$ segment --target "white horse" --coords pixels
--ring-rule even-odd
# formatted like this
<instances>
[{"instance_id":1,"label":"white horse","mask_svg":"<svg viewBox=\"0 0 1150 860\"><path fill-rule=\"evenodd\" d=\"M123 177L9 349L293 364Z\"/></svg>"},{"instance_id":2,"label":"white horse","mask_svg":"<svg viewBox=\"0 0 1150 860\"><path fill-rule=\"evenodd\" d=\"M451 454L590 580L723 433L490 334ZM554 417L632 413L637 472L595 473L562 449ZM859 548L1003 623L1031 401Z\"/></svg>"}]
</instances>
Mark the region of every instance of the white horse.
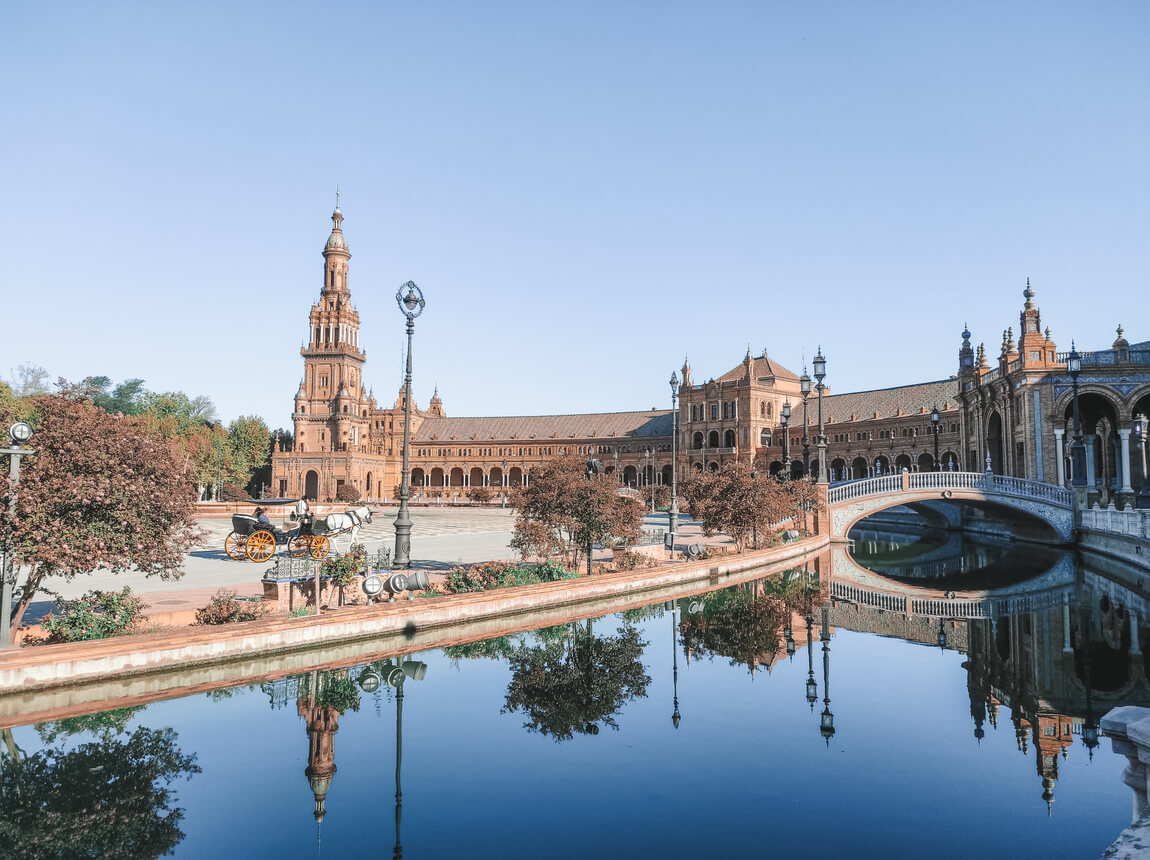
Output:
<instances>
[{"instance_id":1,"label":"white horse","mask_svg":"<svg viewBox=\"0 0 1150 860\"><path fill-rule=\"evenodd\" d=\"M370 524L372 520L372 513L369 508L363 506L355 508L349 508L343 513L334 513L322 518L317 518L316 523L313 529L317 534L324 533L333 533L332 541L337 553L342 554L337 542L340 534L350 530L350 542L348 548L357 543L360 526L364 523Z\"/></svg>"}]
</instances>

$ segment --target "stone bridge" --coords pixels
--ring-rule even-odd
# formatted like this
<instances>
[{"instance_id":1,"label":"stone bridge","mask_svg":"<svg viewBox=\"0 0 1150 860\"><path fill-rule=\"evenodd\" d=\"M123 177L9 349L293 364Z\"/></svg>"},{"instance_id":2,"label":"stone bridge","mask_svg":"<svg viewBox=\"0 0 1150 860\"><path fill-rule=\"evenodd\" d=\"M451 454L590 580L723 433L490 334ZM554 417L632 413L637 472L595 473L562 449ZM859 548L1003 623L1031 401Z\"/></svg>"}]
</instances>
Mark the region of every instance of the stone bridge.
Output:
<instances>
[{"instance_id":1,"label":"stone bridge","mask_svg":"<svg viewBox=\"0 0 1150 860\"><path fill-rule=\"evenodd\" d=\"M943 501L969 504L986 510L1005 509L1044 522L1062 542L1069 543L1072 539L1074 524L1074 502L1072 492L1059 486L989 473L965 472L905 472L841 484L828 488L827 509L831 538L844 539L857 522L879 511L898 506Z\"/></svg>"}]
</instances>

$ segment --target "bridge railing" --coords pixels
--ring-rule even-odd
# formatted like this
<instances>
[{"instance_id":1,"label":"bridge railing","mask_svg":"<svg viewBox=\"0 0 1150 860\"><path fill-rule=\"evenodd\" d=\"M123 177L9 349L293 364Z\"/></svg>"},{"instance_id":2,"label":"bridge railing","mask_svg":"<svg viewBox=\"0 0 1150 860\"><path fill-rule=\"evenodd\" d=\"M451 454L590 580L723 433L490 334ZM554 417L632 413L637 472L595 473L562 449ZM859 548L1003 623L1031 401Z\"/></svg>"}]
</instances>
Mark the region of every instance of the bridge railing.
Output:
<instances>
[{"instance_id":1,"label":"bridge railing","mask_svg":"<svg viewBox=\"0 0 1150 860\"><path fill-rule=\"evenodd\" d=\"M1060 486L1020 478L976 472L960 472L941 471L937 472L913 472L855 481L830 488L828 498L830 505L868 496L897 494L903 490L903 478L907 478L907 489L912 490L935 489L953 489L976 490L1044 501L1069 508L1073 507L1073 495L1070 490Z\"/></svg>"},{"instance_id":2,"label":"bridge railing","mask_svg":"<svg viewBox=\"0 0 1150 860\"><path fill-rule=\"evenodd\" d=\"M1008 476L998 475L993 475L994 486L996 490L1005 494L1020 496L1051 502L1068 507L1073 507L1073 495L1071 491L1061 486Z\"/></svg>"},{"instance_id":3,"label":"bridge railing","mask_svg":"<svg viewBox=\"0 0 1150 860\"><path fill-rule=\"evenodd\" d=\"M901 491L902 487L902 479L900 474L893 474L869 479L854 481L830 488L828 498L830 504L846 501L851 499L880 494L888 494Z\"/></svg>"},{"instance_id":4,"label":"bridge railing","mask_svg":"<svg viewBox=\"0 0 1150 860\"><path fill-rule=\"evenodd\" d=\"M1120 511L1114 507L1102 508L1097 505L1082 511L1082 524L1083 528L1135 537L1150 539L1150 510L1140 510L1129 508Z\"/></svg>"},{"instance_id":5,"label":"bridge railing","mask_svg":"<svg viewBox=\"0 0 1150 860\"><path fill-rule=\"evenodd\" d=\"M985 478L984 473L939 471L940 472L919 472L909 473L909 488L914 489L968 489L985 490Z\"/></svg>"}]
</instances>

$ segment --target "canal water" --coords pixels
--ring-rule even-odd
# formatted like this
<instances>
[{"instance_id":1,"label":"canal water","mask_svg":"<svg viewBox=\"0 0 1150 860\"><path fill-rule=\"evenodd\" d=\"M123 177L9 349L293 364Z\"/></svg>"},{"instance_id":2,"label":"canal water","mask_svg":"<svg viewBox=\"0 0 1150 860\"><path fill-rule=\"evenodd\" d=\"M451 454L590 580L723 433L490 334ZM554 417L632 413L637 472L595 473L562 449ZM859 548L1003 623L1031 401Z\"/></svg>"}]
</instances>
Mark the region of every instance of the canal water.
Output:
<instances>
[{"instance_id":1,"label":"canal water","mask_svg":"<svg viewBox=\"0 0 1150 860\"><path fill-rule=\"evenodd\" d=\"M1115 576L1035 548L1043 569L1004 578L1004 588L981 595L966 589L952 601L983 618L908 615L867 605L877 577L861 569L856 601L837 598L829 580L850 579L850 571L824 561L760 581L610 616L348 668L344 667L43 724L19 726L4 734L0 857L98 856L263 857L552 858L621 857L1098 857L1130 821L1131 795L1120 779L1125 759L1087 743L1098 717L1114 704L1147 704L1144 660L1131 640L1141 602ZM952 541L882 528L883 553L875 530L859 532L859 558L884 573L893 593L934 585L942 565L957 565L954 583L984 585L977 560L1018 565L1032 553L1001 544Z\"/></svg>"}]
</instances>

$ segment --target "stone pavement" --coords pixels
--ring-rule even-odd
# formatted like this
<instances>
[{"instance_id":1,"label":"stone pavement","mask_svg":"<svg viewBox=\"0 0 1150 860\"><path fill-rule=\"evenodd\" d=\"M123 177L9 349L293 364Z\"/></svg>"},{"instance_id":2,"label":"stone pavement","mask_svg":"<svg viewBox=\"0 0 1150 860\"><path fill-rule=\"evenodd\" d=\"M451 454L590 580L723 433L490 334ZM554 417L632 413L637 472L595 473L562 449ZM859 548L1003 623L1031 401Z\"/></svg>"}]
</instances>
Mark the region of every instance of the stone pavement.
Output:
<instances>
[{"instance_id":1,"label":"stone pavement","mask_svg":"<svg viewBox=\"0 0 1150 860\"><path fill-rule=\"evenodd\" d=\"M181 579L167 582L132 570L117 574L101 571L75 576L70 582L52 581L48 584L66 598L75 598L91 590L118 591L127 585L149 605L149 616L157 617L157 611L177 613L204 606L216 589L233 588L241 596L262 594L261 576L269 565L230 559L223 550L224 540L231 530L230 517L209 517L199 521L205 538L186 555ZM482 561L515 558L516 554L509 548L515 514L511 509L459 506L412 508L412 567L432 571L445 571L458 565ZM383 545L394 549L394 520L398 508L374 508L373 522L362 529L359 538L371 555ZM700 526L681 513L678 546L691 542L730 543L724 538L703 539ZM23 624L34 624L53 607L52 599L46 597L31 604ZM667 519L665 513L646 516L644 529L666 529ZM340 538L340 549L346 550L349 538ZM286 552L286 547L279 546L276 552ZM285 521L284 528L294 525Z\"/></svg>"}]
</instances>

